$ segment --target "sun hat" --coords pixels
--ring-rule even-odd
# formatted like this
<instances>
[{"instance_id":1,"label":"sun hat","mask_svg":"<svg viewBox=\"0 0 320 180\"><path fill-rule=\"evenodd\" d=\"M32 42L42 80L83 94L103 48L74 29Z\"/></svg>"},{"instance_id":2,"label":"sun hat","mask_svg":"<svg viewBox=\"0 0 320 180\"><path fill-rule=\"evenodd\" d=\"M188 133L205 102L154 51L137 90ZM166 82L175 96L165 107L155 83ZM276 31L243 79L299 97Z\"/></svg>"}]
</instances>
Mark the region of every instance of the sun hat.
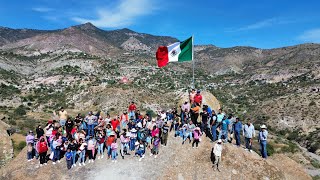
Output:
<instances>
[{"instance_id":1,"label":"sun hat","mask_svg":"<svg viewBox=\"0 0 320 180\"><path fill-rule=\"evenodd\" d=\"M222 143L222 140L220 139L219 138L217 142L219 143Z\"/></svg>"},{"instance_id":2,"label":"sun hat","mask_svg":"<svg viewBox=\"0 0 320 180\"><path fill-rule=\"evenodd\" d=\"M134 128L130 130L132 131L130 132L136 132L138 131Z\"/></svg>"},{"instance_id":3,"label":"sun hat","mask_svg":"<svg viewBox=\"0 0 320 180\"><path fill-rule=\"evenodd\" d=\"M263 124L260 128L263 129L267 129L266 125Z\"/></svg>"}]
</instances>

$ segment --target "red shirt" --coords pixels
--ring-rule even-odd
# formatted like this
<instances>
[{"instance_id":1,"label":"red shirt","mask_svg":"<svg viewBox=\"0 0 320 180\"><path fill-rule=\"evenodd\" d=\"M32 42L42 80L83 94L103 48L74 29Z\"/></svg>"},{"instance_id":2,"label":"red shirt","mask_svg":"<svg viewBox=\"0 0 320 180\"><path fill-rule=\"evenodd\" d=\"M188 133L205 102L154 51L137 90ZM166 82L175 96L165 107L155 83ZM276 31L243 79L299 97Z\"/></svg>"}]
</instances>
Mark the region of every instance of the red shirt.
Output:
<instances>
[{"instance_id":1,"label":"red shirt","mask_svg":"<svg viewBox=\"0 0 320 180\"><path fill-rule=\"evenodd\" d=\"M112 120L111 122L112 128L114 131L117 127L118 126L120 125L120 122L117 120Z\"/></svg>"},{"instance_id":2,"label":"red shirt","mask_svg":"<svg viewBox=\"0 0 320 180\"><path fill-rule=\"evenodd\" d=\"M74 127L71 131L71 133L72 135L77 132L77 128Z\"/></svg>"},{"instance_id":3,"label":"red shirt","mask_svg":"<svg viewBox=\"0 0 320 180\"><path fill-rule=\"evenodd\" d=\"M111 146L111 145L114 141L115 137L111 137L111 136L107 138L106 144L107 146Z\"/></svg>"},{"instance_id":4,"label":"red shirt","mask_svg":"<svg viewBox=\"0 0 320 180\"><path fill-rule=\"evenodd\" d=\"M129 111L135 111L136 109L136 105L134 104L130 104L129 107Z\"/></svg>"},{"instance_id":5,"label":"red shirt","mask_svg":"<svg viewBox=\"0 0 320 180\"><path fill-rule=\"evenodd\" d=\"M42 142L40 142L39 145L39 153L42 153L48 151L47 143L44 141Z\"/></svg>"},{"instance_id":6,"label":"red shirt","mask_svg":"<svg viewBox=\"0 0 320 180\"><path fill-rule=\"evenodd\" d=\"M202 102L202 96L200 94L196 94L194 97L194 102L197 102L195 103L201 104Z\"/></svg>"}]
</instances>

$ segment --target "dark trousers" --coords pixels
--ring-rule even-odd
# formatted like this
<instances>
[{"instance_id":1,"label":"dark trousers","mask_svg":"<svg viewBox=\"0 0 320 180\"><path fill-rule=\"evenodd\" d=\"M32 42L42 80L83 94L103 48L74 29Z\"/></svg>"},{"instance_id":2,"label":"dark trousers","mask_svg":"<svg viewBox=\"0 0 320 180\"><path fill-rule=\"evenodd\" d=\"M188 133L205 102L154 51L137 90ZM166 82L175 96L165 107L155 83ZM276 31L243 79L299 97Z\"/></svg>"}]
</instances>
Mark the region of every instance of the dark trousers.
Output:
<instances>
[{"instance_id":1,"label":"dark trousers","mask_svg":"<svg viewBox=\"0 0 320 180\"><path fill-rule=\"evenodd\" d=\"M93 159L93 151L91 150L87 150L88 156L89 156L89 160Z\"/></svg>"},{"instance_id":2,"label":"dark trousers","mask_svg":"<svg viewBox=\"0 0 320 180\"><path fill-rule=\"evenodd\" d=\"M166 146L167 144L168 134L164 134L162 137L162 144Z\"/></svg>"},{"instance_id":3,"label":"dark trousers","mask_svg":"<svg viewBox=\"0 0 320 180\"><path fill-rule=\"evenodd\" d=\"M46 159L47 151L39 154L40 158L40 164L42 164L46 163Z\"/></svg>"},{"instance_id":4,"label":"dark trousers","mask_svg":"<svg viewBox=\"0 0 320 180\"><path fill-rule=\"evenodd\" d=\"M240 146L241 142L240 137L240 131L235 131L234 134L235 132L236 145L239 146Z\"/></svg>"},{"instance_id":5,"label":"dark trousers","mask_svg":"<svg viewBox=\"0 0 320 180\"><path fill-rule=\"evenodd\" d=\"M195 143L197 148L198 147L199 139L194 139L192 145L193 148L194 146Z\"/></svg>"},{"instance_id":6,"label":"dark trousers","mask_svg":"<svg viewBox=\"0 0 320 180\"><path fill-rule=\"evenodd\" d=\"M197 120L199 115L199 113L191 113L191 120L193 123L193 124L197 125L198 124ZM186 121L186 123L187 123L187 122Z\"/></svg>"},{"instance_id":7,"label":"dark trousers","mask_svg":"<svg viewBox=\"0 0 320 180\"><path fill-rule=\"evenodd\" d=\"M72 157L70 160L66 160L67 162L67 168L70 169L71 169L72 165Z\"/></svg>"},{"instance_id":8,"label":"dark trousers","mask_svg":"<svg viewBox=\"0 0 320 180\"><path fill-rule=\"evenodd\" d=\"M251 138L245 138L246 144L246 148L250 150L252 149L252 144L250 142Z\"/></svg>"}]
</instances>

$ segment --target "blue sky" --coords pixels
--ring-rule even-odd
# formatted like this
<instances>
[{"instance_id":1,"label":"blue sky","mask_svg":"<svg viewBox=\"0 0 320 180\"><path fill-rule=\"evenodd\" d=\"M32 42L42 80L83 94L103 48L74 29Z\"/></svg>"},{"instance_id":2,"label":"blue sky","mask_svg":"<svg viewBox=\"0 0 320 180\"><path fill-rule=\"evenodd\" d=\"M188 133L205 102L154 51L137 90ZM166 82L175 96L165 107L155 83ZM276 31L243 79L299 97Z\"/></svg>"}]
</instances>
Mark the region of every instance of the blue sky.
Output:
<instances>
[{"instance_id":1,"label":"blue sky","mask_svg":"<svg viewBox=\"0 0 320 180\"><path fill-rule=\"evenodd\" d=\"M266 1L248 0L205 0L201 1L189 0L178 0L174 1L164 0L50 0L9 0L11 1L0 0L0 26L15 28L50 29L59 29L86 22L91 22L98 27L106 30L124 28L128 28L138 32L142 32L157 35L167 35L183 40L194 34L196 44L212 44L220 47L243 46L252 46L262 48L273 48L309 42L320 43L320 1L312 0L307 1L287 0L270 0Z\"/></svg>"}]
</instances>

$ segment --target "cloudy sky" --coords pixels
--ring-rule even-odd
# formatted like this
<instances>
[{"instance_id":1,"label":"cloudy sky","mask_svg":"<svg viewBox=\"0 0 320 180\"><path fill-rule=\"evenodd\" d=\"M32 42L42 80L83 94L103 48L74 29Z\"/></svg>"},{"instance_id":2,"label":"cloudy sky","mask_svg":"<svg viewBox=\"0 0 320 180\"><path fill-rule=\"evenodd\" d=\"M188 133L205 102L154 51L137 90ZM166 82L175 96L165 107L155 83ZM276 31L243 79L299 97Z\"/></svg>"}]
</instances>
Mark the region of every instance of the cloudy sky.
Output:
<instances>
[{"instance_id":1,"label":"cloudy sky","mask_svg":"<svg viewBox=\"0 0 320 180\"><path fill-rule=\"evenodd\" d=\"M320 43L320 1L312 0L306 1L290 0L270 0L266 1L248 0L243 1L237 0L205 0L201 1L187 0L177 0L173 1L167 0L89 0L28 0L24 1L18 0L9 0L11 1L0 0L0 26L15 28L50 29L61 29L73 25L89 22L102 29L109 30L123 28L128 28L135 31L157 35L163 35L172 36L183 40L194 34L196 44L211 44L222 47L241 46L252 46L262 48L273 48L292 45L309 42Z\"/></svg>"}]
</instances>

